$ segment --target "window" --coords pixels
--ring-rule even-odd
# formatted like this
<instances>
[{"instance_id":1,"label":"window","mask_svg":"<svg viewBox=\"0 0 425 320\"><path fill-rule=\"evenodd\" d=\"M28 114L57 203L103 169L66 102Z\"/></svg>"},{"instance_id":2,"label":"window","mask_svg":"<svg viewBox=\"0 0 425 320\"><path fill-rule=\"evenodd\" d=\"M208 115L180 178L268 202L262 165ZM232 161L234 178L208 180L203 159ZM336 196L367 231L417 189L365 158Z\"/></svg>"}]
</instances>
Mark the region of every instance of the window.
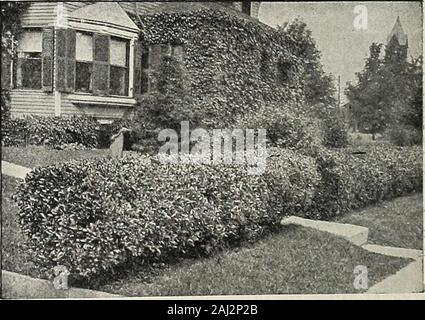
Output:
<instances>
[{"instance_id":1,"label":"window","mask_svg":"<svg viewBox=\"0 0 425 320\"><path fill-rule=\"evenodd\" d=\"M110 93L113 95L128 95L128 52L129 50L128 41L116 38L112 38L110 42Z\"/></svg>"},{"instance_id":2,"label":"window","mask_svg":"<svg viewBox=\"0 0 425 320\"><path fill-rule=\"evenodd\" d=\"M97 68L102 68L102 73L98 74L95 86L112 95L128 96L129 50L129 41L124 39L112 37L110 38L105 36L96 38L96 42L97 50L94 46L94 34L83 32L76 32L76 70L75 91L80 92L93 93L94 71L94 61L102 62L102 65L98 65ZM100 48L110 48L105 50Z\"/></svg>"},{"instance_id":3,"label":"window","mask_svg":"<svg viewBox=\"0 0 425 320\"><path fill-rule=\"evenodd\" d=\"M149 48L143 48L141 55L141 94L147 93L151 90L152 84L151 78L150 76L152 69L158 68L162 60L162 57L166 55L171 56L178 60L178 61L183 62L184 58L184 49L183 45L179 44L169 44L154 45Z\"/></svg>"},{"instance_id":4,"label":"window","mask_svg":"<svg viewBox=\"0 0 425 320\"><path fill-rule=\"evenodd\" d=\"M78 92L92 92L93 88L92 76L93 72L93 37L90 33L86 33L76 32L76 71L75 90Z\"/></svg>"},{"instance_id":5,"label":"window","mask_svg":"<svg viewBox=\"0 0 425 320\"><path fill-rule=\"evenodd\" d=\"M18 40L17 56L14 80L14 88L33 89L42 89L42 30L28 30L23 32L21 36Z\"/></svg>"},{"instance_id":6,"label":"window","mask_svg":"<svg viewBox=\"0 0 425 320\"><path fill-rule=\"evenodd\" d=\"M286 61L279 61L277 64L277 80L279 84L283 84L289 81L290 79L291 72L292 70L292 64Z\"/></svg>"}]
</instances>

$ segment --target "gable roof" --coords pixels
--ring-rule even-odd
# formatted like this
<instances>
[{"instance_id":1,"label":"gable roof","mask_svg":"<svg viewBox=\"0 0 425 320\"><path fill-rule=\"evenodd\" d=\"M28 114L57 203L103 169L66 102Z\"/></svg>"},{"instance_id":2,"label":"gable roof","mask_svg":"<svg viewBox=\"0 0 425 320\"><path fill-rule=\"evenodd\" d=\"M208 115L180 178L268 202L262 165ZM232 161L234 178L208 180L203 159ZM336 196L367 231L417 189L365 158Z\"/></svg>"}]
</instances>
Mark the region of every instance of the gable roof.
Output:
<instances>
[{"instance_id":1,"label":"gable roof","mask_svg":"<svg viewBox=\"0 0 425 320\"><path fill-rule=\"evenodd\" d=\"M101 22L110 24L111 23L118 26L133 29L138 29L137 25L133 21L123 9L117 2L98 2L96 3L87 5L69 13L69 18L91 21Z\"/></svg>"}]
</instances>

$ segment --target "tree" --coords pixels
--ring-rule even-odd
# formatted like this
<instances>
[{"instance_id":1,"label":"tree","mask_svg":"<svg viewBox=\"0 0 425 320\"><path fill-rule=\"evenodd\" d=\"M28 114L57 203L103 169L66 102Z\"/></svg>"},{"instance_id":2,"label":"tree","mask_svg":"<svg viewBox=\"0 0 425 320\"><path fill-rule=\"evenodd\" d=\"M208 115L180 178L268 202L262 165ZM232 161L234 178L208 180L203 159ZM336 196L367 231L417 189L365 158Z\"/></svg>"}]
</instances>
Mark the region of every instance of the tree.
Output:
<instances>
[{"instance_id":1,"label":"tree","mask_svg":"<svg viewBox=\"0 0 425 320\"><path fill-rule=\"evenodd\" d=\"M1 2L0 5L1 37L1 68L2 72L1 89L1 115L2 122L9 118L10 114L9 96L8 89L10 85L10 68L11 60L14 54L14 48L16 48L16 37L21 32L20 17L23 11L27 9L30 4L29 2Z\"/></svg>"},{"instance_id":2,"label":"tree","mask_svg":"<svg viewBox=\"0 0 425 320\"><path fill-rule=\"evenodd\" d=\"M327 107L334 107L336 103L335 95L336 91L333 78L331 74L325 74L321 60L321 54L312 35L311 31L304 22L299 19L296 19L290 23L286 23L278 27L278 31L284 38L291 50L293 54L299 58L303 65L305 83L304 88L307 106L313 108L318 106Z\"/></svg>"},{"instance_id":3,"label":"tree","mask_svg":"<svg viewBox=\"0 0 425 320\"><path fill-rule=\"evenodd\" d=\"M345 92L350 103L352 115L359 125L359 129L364 132L371 133L374 139L377 132L382 132L386 127L390 121L391 113L385 95L385 91L382 86L386 77L383 68L383 63L380 58L382 48L383 44L372 43L369 50L371 54L366 58L364 70L356 74L357 82L355 85L348 83Z\"/></svg>"}]
</instances>

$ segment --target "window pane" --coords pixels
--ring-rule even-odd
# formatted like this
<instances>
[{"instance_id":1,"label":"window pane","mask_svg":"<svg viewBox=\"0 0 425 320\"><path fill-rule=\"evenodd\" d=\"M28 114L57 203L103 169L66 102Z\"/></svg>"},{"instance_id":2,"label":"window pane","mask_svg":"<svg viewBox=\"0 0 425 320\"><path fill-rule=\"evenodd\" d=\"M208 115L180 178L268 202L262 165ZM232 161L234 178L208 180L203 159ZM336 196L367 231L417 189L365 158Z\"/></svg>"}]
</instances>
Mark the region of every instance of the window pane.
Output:
<instances>
[{"instance_id":1,"label":"window pane","mask_svg":"<svg viewBox=\"0 0 425 320\"><path fill-rule=\"evenodd\" d=\"M111 38L110 47L110 64L112 65L125 67L127 64L127 41L112 39Z\"/></svg>"},{"instance_id":2,"label":"window pane","mask_svg":"<svg viewBox=\"0 0 425 320\"><path fill-rule=\"evenodd\" d=\"M121 67L111 66L110 73L110 93L113 95L127 95L127 85L126 87L127 79L127 69Z\"/></svg>"},{"instance_id":3,"label":"window pane","mask_svg":"<svg viewBox=\"0 0 425 320\"><path fill-rule=\"evenodd\" d=\"M92 92L92 71L93 67L92 63L78 62L76 62L76 80L75 89L76 91L85 92Z\"/></svg>"},{"instance_id":4,"label":"window pane","mask_svg":"<svg viewBox=\"0 0 425 320\"><path fill-rule=\"evenodd\" d=\"M148 69L149 67L149 50L146 48L145 47L142 51L141 62L141 66L142 70Z\"/></svg>"},{"instance_id":5,"label":"window pane","mask_svg":"<svg viewBox=\"0 0 425 320\"><path fill-rule=\"evenodd\" d=\"M76 34L76 60L79 61L93 61L93 39L92 35L78 32Z\"/></svg>"},{"instance_id":6,"label":"window pane","mask_svg":"<svg viewBox=\"0 0 425 320\"><path fill-rule=\"evenodd\" d=\"M42 67L41 58L37 59L33 59L19 58L17 64L17 73L16 78L17 84L16 82L18 88L33 89L42 89L41 80L41 75Z\"/></svg>"},{"instance_id":7,"label":"window pane","mask_svg":"<svg viewBox=\"0 0 425 320\"><path fill-rule=\"evenodd\" d=\"M21 35L18 42L18 46L17 51L22 52L42 52L42 32L40 31L26 31L21 34Z\"/></svg>"}]
</instances>

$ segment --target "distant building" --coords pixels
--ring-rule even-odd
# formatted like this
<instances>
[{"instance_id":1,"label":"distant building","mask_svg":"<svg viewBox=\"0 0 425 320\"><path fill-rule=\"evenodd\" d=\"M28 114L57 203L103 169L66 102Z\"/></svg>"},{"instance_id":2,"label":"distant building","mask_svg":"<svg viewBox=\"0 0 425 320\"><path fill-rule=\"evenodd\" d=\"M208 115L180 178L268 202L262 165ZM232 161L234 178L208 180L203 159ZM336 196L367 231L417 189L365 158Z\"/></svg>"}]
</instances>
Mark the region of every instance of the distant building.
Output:
<instances>
[{"instance_id":1,"label":"distant building","mask_svg":"<svg viewBox=\"0 0 425 320\"><path fill-rule=\"evenodd\" d=\"M395 59L395 61L406 61L407 57L408 45L408 36L404 31L399 17L397 17L395 24L391 32L387 38L386 53L386 59L390 60Z\"/></svg>"}]
</instances>

